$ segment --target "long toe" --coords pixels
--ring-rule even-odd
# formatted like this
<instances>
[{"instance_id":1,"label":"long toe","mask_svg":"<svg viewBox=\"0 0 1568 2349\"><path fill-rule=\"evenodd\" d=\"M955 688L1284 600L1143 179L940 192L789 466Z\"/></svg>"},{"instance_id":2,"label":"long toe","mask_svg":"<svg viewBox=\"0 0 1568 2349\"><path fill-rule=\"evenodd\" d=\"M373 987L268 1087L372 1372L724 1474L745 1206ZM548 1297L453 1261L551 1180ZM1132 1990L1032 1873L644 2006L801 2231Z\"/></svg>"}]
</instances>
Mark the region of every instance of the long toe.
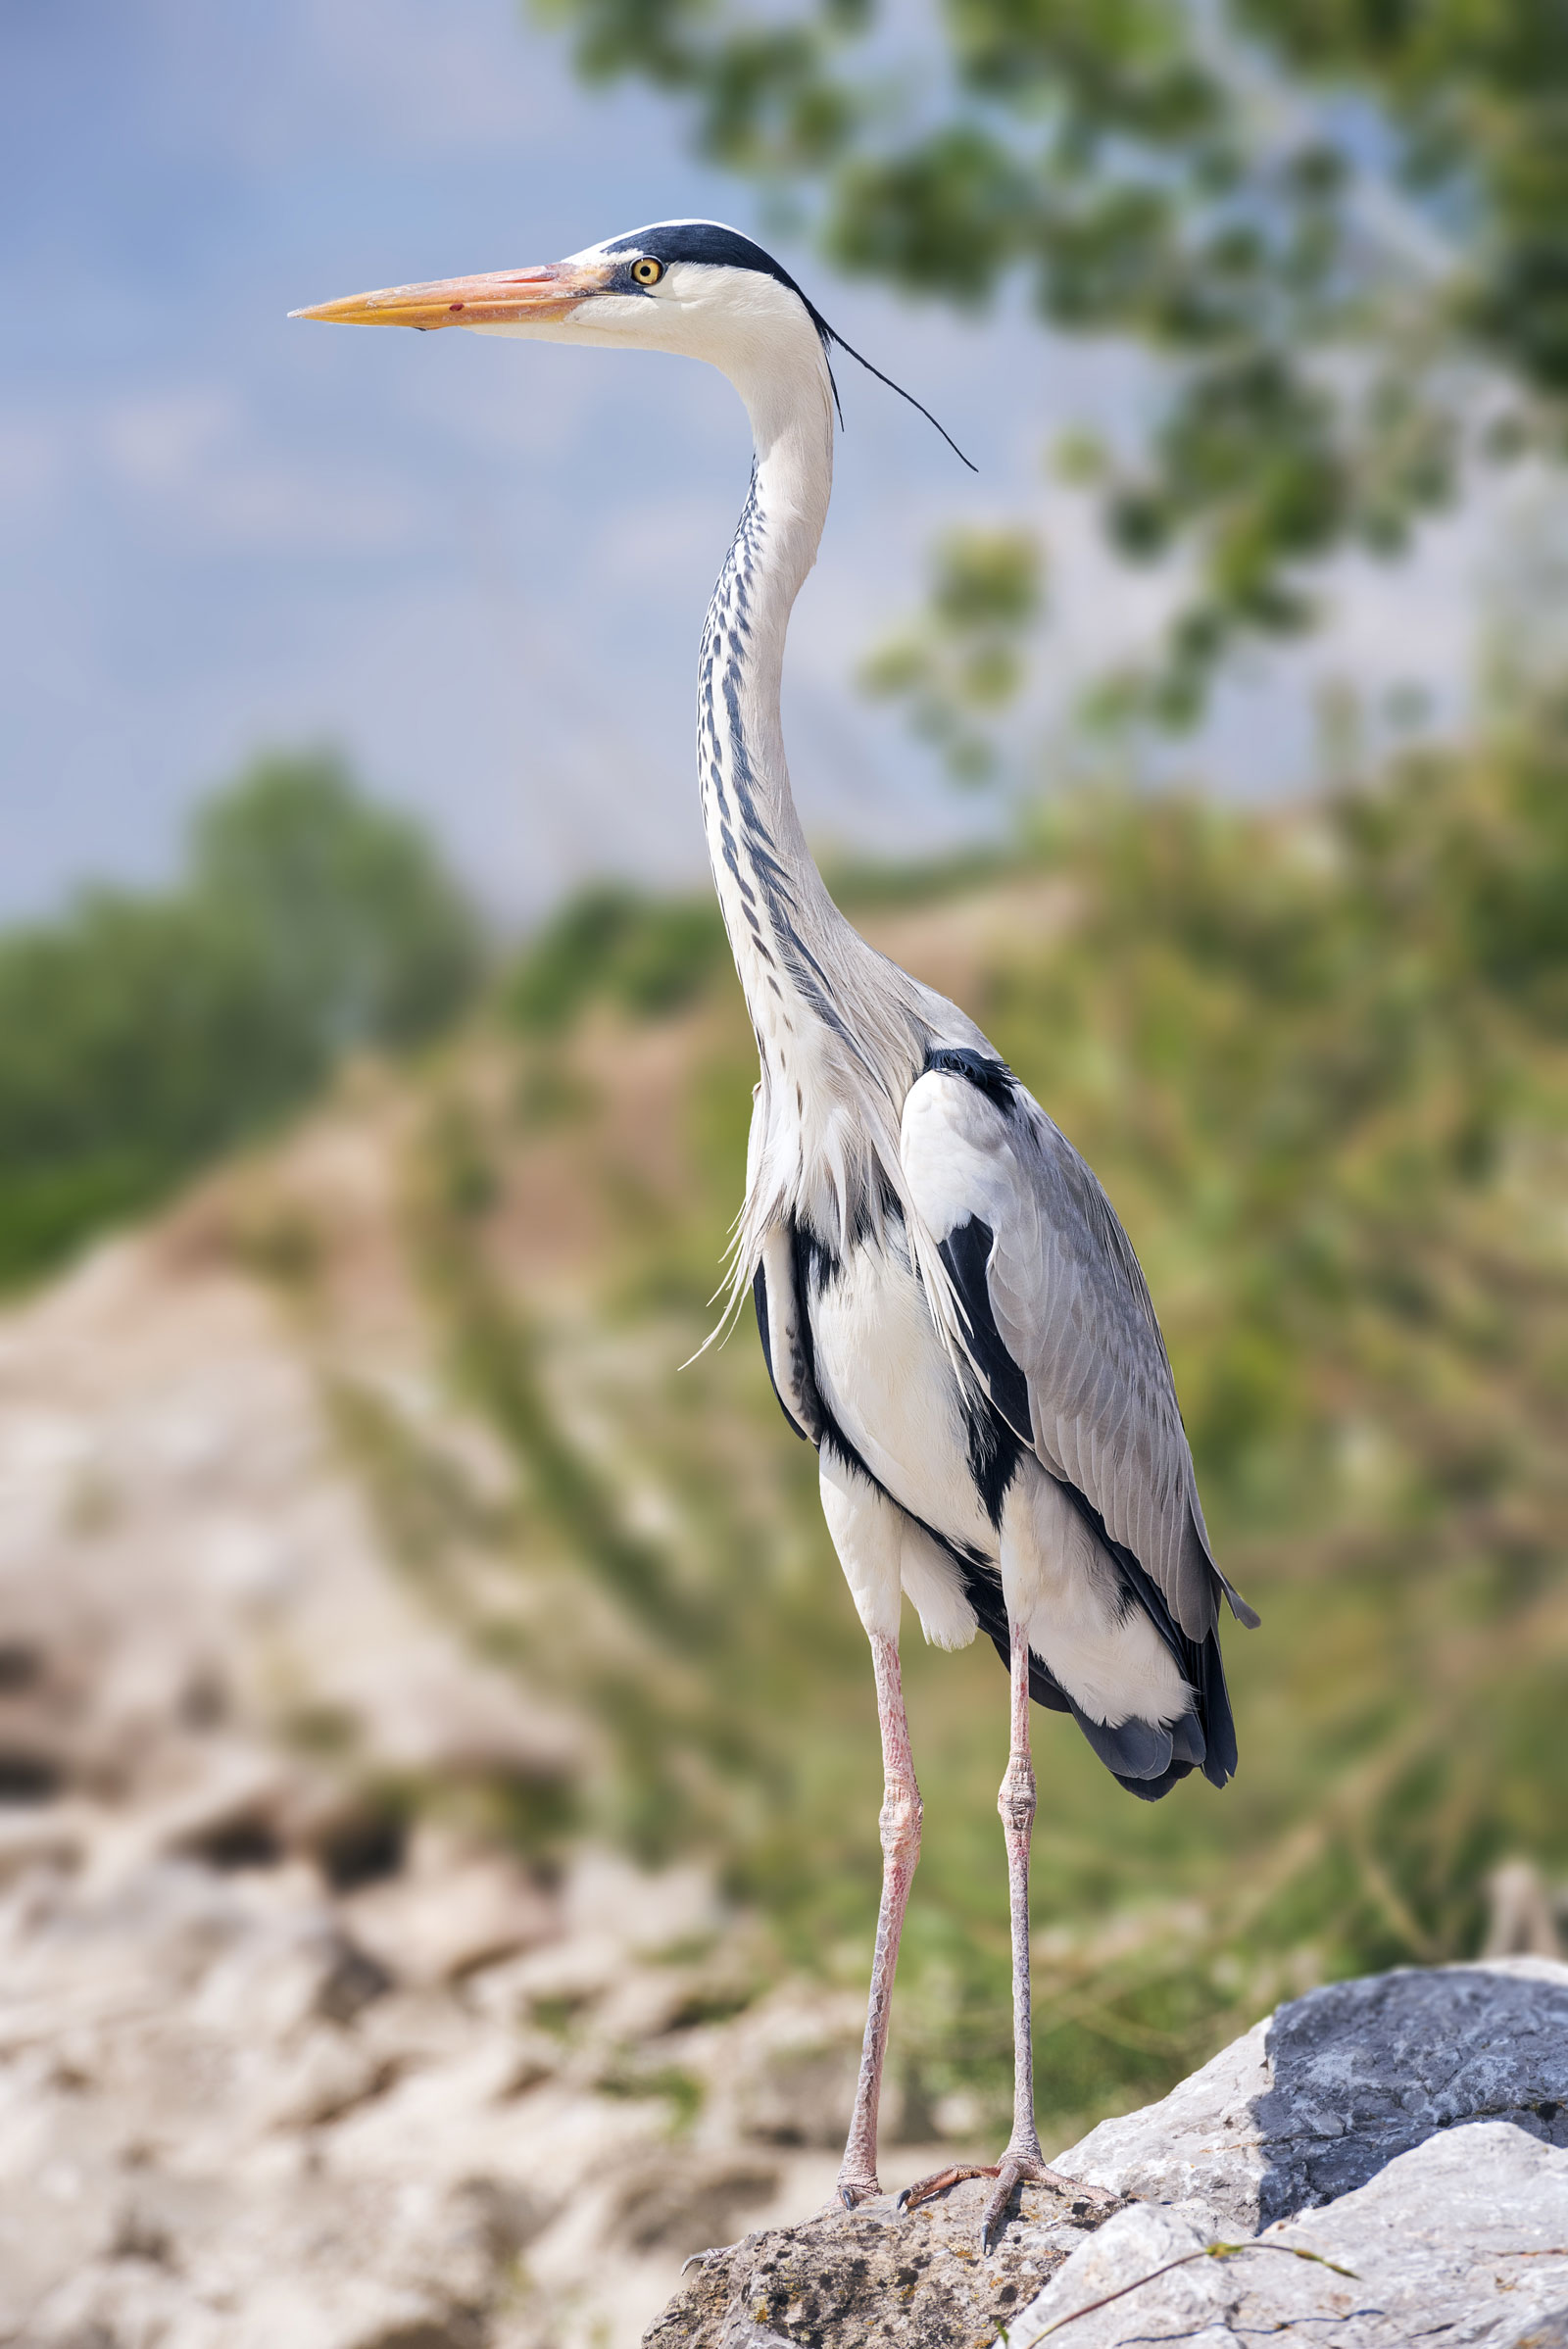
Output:
<instances>
[{"instance_id":1,"label":"long toe","mask_svg":"<svg viewBox=\"0 0 1568 2349\"><path fill-rule=\"evenodd\" d=\"M1031 2175L1036 2166L1019 2156L1005 2156L995 2172L997 2184L987 2203L980 2227L980 2250L982 2258L989 2257L1004 2228L1012 2198L1022 2180Z\"/></svg>"},{"instance_id":2,"label":"long toe","mask_svg":"<svg viewBox=\"0 0 1568 2349\"><path fill-rule=\"evenodd\" d=\"M984 2178L999 2181L986 2206L981 2228L981 2252L987 2256L1003 2230L1011 2197L1021 2182L1042 2183L1064 2195L1078 2210L1086 2206L1101 2213L1118 2207L1121 2197L1105 2189L1069 2178L1047 2165L1036 2154L1007 2152L997 2165L956 2164L931 2174L904 2188L896 2198L899 2211L908 2212L962 2181Z\"/></svg>"},{"instance_id":3,"label":"long toe","mask_svg":"<svg viewBox=\"0 0 1568 2349\"><path fill-rule=\"evenodd\" d=\"M998 2184L987 2202L980 2228L980 2248L983 2257L989 2256L1004 2228L1012 2198L1021 2183L1045 2184L1066 2197L1077 2210L1087 2207L1102 2214L1118 2206L1121 2197L1102 2188L1071 2179L1049 2166L1035 2154L1006 2152L999 2164L987 2170L969 2169L945 2174L941 2182L949 2182L960 2177L995 2176ZM931 2190L936 2190L936 2181L931 2181Z\"/></svg>"},{"instance_id":4,"label":"long toe","mask_svg":"<svg viewBox=\"0 0 1568 2349\"><path fill-rule=\"evenodd\" d=\"M994 2177L998 2175L998 2165L953 2165L925 2177L903 2189L897 2199L897 2207L902 2211L911 2210L956 2184L980 2177Z\"/></svg>"}]
</instances>

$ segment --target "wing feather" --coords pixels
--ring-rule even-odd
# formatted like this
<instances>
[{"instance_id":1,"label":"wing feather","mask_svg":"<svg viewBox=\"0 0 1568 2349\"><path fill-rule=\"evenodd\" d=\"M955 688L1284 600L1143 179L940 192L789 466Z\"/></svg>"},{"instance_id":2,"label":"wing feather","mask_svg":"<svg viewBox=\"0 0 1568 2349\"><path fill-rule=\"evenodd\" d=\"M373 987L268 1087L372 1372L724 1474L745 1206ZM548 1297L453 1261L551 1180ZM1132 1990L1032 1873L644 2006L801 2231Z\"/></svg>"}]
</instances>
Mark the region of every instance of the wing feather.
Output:
<instances>
[{"instance_id":1,"label":"wing feather","mask_svg":"<svg viewBox=\"0 0 1568 2349\"><path fill-rule=\"evenodd\" d=\"M1018 1415L1017 1373L1022 1379L1030 1425L1019 1427L1046 1468L1083 1493L1112 1538L1135 1555L1189 1639L1200 1642L1214 1627L1222 1590L1244 1621L1251 1617L1213 1565L1166 1348L1135 1252L1095 1175L1044 1111L1004 1069L967 1051L940 1053L906 1098L901 1158L913 1205L953 1278L963 1316L962 1342L994 1401L1009 1421Z\"/></svg>"}]
</instances>

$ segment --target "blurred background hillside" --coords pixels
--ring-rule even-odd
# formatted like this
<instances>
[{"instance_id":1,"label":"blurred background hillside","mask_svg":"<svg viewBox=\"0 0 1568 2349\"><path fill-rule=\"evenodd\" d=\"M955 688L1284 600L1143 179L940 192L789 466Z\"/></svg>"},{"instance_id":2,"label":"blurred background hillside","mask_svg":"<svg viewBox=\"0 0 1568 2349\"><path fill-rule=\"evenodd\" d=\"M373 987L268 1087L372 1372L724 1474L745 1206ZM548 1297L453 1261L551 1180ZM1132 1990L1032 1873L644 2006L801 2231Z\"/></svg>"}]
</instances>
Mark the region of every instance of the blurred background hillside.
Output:
<instances>
[{"instance_id":1,"label":"blurred background hillside","mask_svg":"<svg viewBox=\"0 0 1568 2349\"><path fill-rule=\"evenodd\" d=\"M714 211L780 244L857 343L896 367L984 463L970 491L935 442L851 385L842 506L803 610L793 755L840 901L879 946L968 1007L1105 1180L1159 1305L1219 1555L1265 1624L1229 1647L1244 1765L1234 1787L1130 1804L1061 1723L1038 1729L1036 2046L1047 2144L1163 2090L1280 1998L1340 1974L1557 1941L1568 1864L1568 643L1567 27L1544 0L1494 6L956 4L940 14L560 0L545 16L298 3L241 44L164 7L73 4L0 29L0 82L24 124L7 268L22 334L0 422L10 576L0 1017L0 2074L13 2110L0 2334L29 2341L614 2344L633 2341L688 2250L825 2190L847 2099L879 1883L877 1736L863 1640L748 1327L696 1360L742 1175L754 1055L682 778L691 647L745 467L727 393L676 369L497 349L420 337L283 337L272 314L330 290L561 252L642 217ZM885 2179L1005 2126L1009 2058L1004 1872L995 1816L1006 1686L991 1652L929 1653L906 1657L927 1835L902 1961Z\"/></svg>"}]
</instances>

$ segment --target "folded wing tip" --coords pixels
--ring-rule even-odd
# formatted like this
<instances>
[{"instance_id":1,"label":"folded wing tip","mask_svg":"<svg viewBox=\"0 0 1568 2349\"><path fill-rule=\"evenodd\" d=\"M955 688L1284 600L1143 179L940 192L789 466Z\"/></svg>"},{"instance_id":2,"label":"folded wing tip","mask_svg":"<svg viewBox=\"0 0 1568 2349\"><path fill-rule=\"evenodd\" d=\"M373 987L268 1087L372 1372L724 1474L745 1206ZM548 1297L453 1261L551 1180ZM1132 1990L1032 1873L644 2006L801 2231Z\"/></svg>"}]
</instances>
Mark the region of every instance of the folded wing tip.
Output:
<instances>
[{"instance_id":1,"label":"folded wing tip","mask_svg":"<svg viewBox=\"0 0 1568 2349\"><path fill-rule=\"evenodd\" d=\"M1261 1617L1222 1576L1222 1585L1233 1617L1247 1630L1255 1630L1261 1627Z\"/></svg>"}]
</instances>

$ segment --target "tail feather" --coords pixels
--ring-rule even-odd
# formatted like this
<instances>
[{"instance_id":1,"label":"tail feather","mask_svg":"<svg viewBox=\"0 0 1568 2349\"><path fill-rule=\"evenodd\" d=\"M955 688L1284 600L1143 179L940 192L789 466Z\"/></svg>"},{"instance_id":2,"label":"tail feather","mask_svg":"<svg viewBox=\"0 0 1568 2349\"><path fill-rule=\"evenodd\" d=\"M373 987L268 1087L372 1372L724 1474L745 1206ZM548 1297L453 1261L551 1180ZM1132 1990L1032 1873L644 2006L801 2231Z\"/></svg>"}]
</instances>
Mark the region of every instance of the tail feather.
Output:
<instances>
[{"instance_id":1,"label":"tail feather","mask_svg":"<svg viewBox=\"0 0 1568 2349\"><path fill-rule=\"evenodd\" d=\"M1154 1800L1194 1766L1200 1765L1208 1782L1221 1787L1236 1774L1238 1749L1217 1630L1211 1628L1200 1642L1188 1635L1176 1621L1161 1590L1129 1549L1110 1537L1099 1512L1076 1488L1064 1483L1063 1490L1092 1527L1122 1575L1130 1594L1150 1618L1195 1693L1190 1740L1202 1748L1183 1761L1174 1758L1171 1771L1160 1780L1141 1780L1128 1789ZM1116 1772L1124 1786L1130 1781Z\"/></svg>"},{"instance_id":2,"label":"tail feather","mask_svg":"<svg viewBox=\"0 0 1568 2349\"><path fill-rule=\"evenodd\" d=\"M1214 1786L1223 1786L1237 1772L1238 1748L1217 1631L1211 1630L1200 1643L1181 1631L1161 1591L1129 1549L1109 1538L1098 1513L1072 1487L1067 1488L1122 1573L1133 1600L1150 1616L1195 1694L1192 1708L1172 1725L1130 1719L1114 1728L1090 1720L1032 1650L1029 1659L1031 1699L1048 1709L1071 1714L1093 1750L1125 1789L1145 1801L1158 1800L1197 1767ZM1011 1643L1000 1573L989 1562L977 1559L927 1528L957 1569L980 1630L990 1639L1004 1666L1010 1669Z\"/></svg>"}]
</instances>

